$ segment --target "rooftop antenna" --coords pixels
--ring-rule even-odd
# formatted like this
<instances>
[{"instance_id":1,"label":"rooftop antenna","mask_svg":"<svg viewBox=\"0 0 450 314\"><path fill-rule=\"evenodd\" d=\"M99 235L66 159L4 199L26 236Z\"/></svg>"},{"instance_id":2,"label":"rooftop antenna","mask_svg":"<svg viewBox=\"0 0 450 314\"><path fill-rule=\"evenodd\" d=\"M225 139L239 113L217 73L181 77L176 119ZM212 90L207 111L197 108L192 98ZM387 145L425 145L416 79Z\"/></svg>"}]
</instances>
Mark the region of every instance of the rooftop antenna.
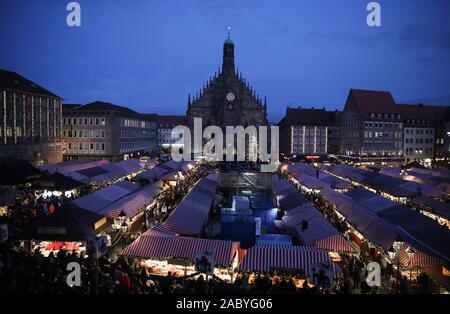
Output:
<instances>
[{"instance_id":1,"label":"rooftop antenna","mask_svg":"<svg viewBox=\"0 0 450 314\"><path fill-rule=\"evenodd\" d=\"M229 25L227 28L228 39L231 39L231 28Z\"/></svg>"}]
</instances>

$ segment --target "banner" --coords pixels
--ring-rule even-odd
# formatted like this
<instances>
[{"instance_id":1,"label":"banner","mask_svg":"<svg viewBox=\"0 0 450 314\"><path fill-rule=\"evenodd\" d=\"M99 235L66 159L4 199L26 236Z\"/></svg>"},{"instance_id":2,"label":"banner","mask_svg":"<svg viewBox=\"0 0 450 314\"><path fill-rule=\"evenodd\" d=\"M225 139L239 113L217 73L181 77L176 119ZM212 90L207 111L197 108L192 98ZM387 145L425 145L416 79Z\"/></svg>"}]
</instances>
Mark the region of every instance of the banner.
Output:
<instances>
[{"instance_id":1,"label":"banner","mask_svg":"<svg viewBox=\"0 0 450 314\"><path fill-rule=\"evenodd\" d=\"M88 255L94 257L92 258L97 259L104 255L108 253L108 238L105 236L101 236L99 237L95 237L88 240L86 244L86 250Z\"/></svg>"},{"instance_id":2,"label":"banner","mask_svg":"<svg viewBox=\"0 0 450 314\"><path fill-rule=\"evenodd\" d=\"M204 251L196 254L194 259L195 261L195 270L198 272L208 275L212 276L214 273L214 267L215 269L214 260L214 252L210 251Z\"/></svg>"},{"instance_id":3,"label":"banner","mask_svg":"<svg viewBox=\"0 0 450 314\"><path fill-rule=\"evenodd\" d=\"M319 262L321 263L314 264L311 268L310 272L312 275L312 283L317 286L324 288L322 289L330 290L332 289L333 283L334 274L332 264L329 262Z\"/></svg>"}]
</instances>

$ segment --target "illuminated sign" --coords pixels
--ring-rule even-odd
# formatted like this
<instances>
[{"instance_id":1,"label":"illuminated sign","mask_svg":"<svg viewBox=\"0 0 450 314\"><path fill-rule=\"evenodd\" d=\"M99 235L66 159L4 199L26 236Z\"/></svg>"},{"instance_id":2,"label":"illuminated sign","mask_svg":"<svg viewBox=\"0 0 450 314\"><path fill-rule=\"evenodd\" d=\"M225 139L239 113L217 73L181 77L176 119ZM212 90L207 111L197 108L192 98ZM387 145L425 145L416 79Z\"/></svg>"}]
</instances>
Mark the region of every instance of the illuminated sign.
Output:
<instances>
[{"instance_id":1,"label":"illuminated sign","mask_svg":"<svg viewBox=\"0 0 450 314\"><path fill-rule=\"evenodd\" d=\"M104 217L103 218L99 220L96 222L95 222L94 226L94 230L96 230L102 227L103 225L107 223L107 219L108 218Z\"/></svg>"}]
</instances>

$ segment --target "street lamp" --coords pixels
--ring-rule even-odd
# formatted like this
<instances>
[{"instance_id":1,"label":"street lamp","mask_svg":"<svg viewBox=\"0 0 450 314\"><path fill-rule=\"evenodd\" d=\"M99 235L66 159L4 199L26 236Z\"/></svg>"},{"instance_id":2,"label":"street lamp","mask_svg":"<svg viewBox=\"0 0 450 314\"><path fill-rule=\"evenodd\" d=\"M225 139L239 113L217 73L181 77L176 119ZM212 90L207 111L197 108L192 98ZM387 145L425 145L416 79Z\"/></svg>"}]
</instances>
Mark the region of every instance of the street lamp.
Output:
<instances>
[{"instance_id":1,"label":"street lamp","mask_svg":"<svg viewBox=\"0 0 450 314\"><path fill-rule=\"evenodd\" d=\"M121 211L118 216L120 220L120 223L124 224L122 223L124 223L127 216L125 212L122 210Z\"/></svg>"},{"instance_id":2,"label":"street lamp","mask_svg":"<svg viewBox=\"0 0 450 314\"><path fill-rule=\"evenodd\" d=\"M415 251L412 247L408 247L406 250L406 253L408 257L410 268L410 282L412 279L412 263L414 256L416 252Z\"/></svg>"},{"instance_id":3,"label":"street lamp","mask_svg":"<svg viewBox=\"0 0 450 314\"><path fill-rule=\"evenodd\" d=\"M396 285L396 289L397 293L399 291L400 263L400 251L404 243L403 239L400 235L398 236L397 236L393 243L391 247L388 251L388 255L393 264L394 262L395 264L395 258L397 261L397 268Z\"/></svg>"},{"instance_id":4,"label":"street lamp","mask_svg":"<svg viewBox=\"0 0 450 314\"><path fill-rule=\"evenodd\" d=\"M396 252L400 251L401 248L404 243L403 238L401 236L397 236L395 240L394 241L393 246Z\"/></svg>"}]
</instances>

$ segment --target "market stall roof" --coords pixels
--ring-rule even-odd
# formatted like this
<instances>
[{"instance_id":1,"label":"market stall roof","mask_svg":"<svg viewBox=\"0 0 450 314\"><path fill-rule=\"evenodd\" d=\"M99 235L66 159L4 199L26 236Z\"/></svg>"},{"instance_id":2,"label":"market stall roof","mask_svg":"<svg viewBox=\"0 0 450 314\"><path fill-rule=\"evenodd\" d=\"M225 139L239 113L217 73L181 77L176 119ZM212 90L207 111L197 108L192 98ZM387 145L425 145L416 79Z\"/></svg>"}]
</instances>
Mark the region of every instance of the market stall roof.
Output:
<instances>
[{"instance_id":1,"label":"market stall roof","mask_svg":"<svg viewBox=\"0 0 450 314\"><path fill-rule=\"evenodd\" d=\"M177 258L186 259L193 262L196 254L207 250L214 252L214 261L216 265L225 266L231 265L233 258L239 249L239 242L183 237L167 235L160 233L156 233L153 231L147 231L124 250L123 255L148 259L153 259L162 260L170 258Z\"/></svg>"},{"instance_id":2,"label":"market stall roof","mask_svg":"<svg viewBox=\"0 0 450 314\"><path fill-rule=\"evenodd\" d=\"M117 163L115 163L115 165L121 168L128 174L134 173L142 169L142 167L139 160L137 159L126 159L128 160L124 160Z\"/></svg>"},{"instance_id":3,"label":"market stall roof","mask_svg":"<svg viewBox=\"0 0 450 314\"><path fill-rule=\"evenodd\" d=\"M239 267L240 271L273 273L274 272L280 273L280 270L292 271L290 270L298 271L303 270L308 277L312 276L312 268L320 263L329 264L335 277L339 275L340 271L338 266L333 263L328 253L311 247L297 246L258 245L246 250L246 253Z\"/></svg>"},{"instance_id":4,"label":"market stall roof","mask_svg":"<svg viewBox=\"0 0 450 314\"><path fill-rule=\"evenodd\" d=\"M91 167L93 168L89 168L77 171L79 173L89 178L97 177L97 176L108 173L108 170L105 169L101 167Z\"/></svg>"},{"instance_id":5,"label":"market stall roof","mask_svg":"<svg viewBox=\"0 0 450 314\"><path fill-rule=\"evenodd\" d=\"M429 197L420 196L413 199L413 202L419 205L421 205L430 209L434 213L445 218L450 220L450 204L435 200Z\"/></svg>"},{"instance_id":6,"label":"market stall roof","mask_svg":"<svg viewBox=\"0 0 450 314\"><path fill-rule=\"evenodd\" d=\"M304 204L308 202L293 186L289 189L287 189L275 195L276 197L278 207L284 210L285 211L289 211L297 207L302 204Z\"/></svg>"},{"instance_id":7,"label":"market stall roof","mask_svg":"<svg viewBox=\"0 0 450 314\"><path fill-rule=\"evenodd\" d=\"M376 176L368 177L360 182L371 187L377 190L383 191L393 196L398 197L413 197L418 195L417 183L410 182L410 184L416 184L416 190L411 192L411 186L407 186L403 187L405 183L408 183L408 181L385 175L379 174Z\"/></svg>"},{"instance_id":8,"label":"market stall roof","mask_svg":"<svg viewBox=\"0 0 450 314\"><path fill-rule=\"evenodd\" d=\"M85 183L81 182L57 172L51 174L47 173L43 173L38 183L38 188L50 190L55 191L68 191L72 190L77 189L85 185Z\"/></svg>"},{"instance_id":9,"label":"market stall roof","mask_svg":"<svg viewBox=\"0 0 450 314\"><path fill-rule=\"evenodd\" d=\"M38 167L42 171L47 171L51 173L58 172L67 175L67 174L81 170L99 166L101 166L111 163L107 160L99 160L97 161L69 161L58 163L52 164L48 164Z\"/></svg>"},{"instance_id":10,"label":"market stall roof","mask_svg":"<svg viewBox=\"0 0 450 314\"><path fill-rule=\"evenodd\" d=\"M389 209L398 205L398 203L390 200L376 193L374 193L366 189L362 188L357 188L344 194L350 197L359 204L372 211L376 213L384 211Z\"/></svg>"},{"instance_id":11,"label":"market stall roof","mask_svg":"<svg viewBox=\"0 0 450 314\"><path fill-rule=\"evenodd\" d=\"M9 205L15 203L17 199L18 199L22 198L25 194L24 192L10 186L0 186L0 206Z\"/></svg>"},{"instance_id":12,"label":"market stall roof","mask_svg":"<svg viewBox=\"0 0 450 314\"><path fill-rule=\"evenodd\" d=\"M304 174L315 177L318 169L316 169L306 164L301 162L297 162L290 165L288 167L289 172L297 172L301 174ZM319 172L320 174L320 169Z\"/></svg>"},{"instance_id":13,"label":"market stall roof","mask_svg":"<svg viewBox=\"0 0 450 314\"><path fill-rule=\"evenodd\" d=\"M113 203L112 201L105 199L94 194L91 194L74 200L72 203L79 207L93 212L97 212Z\"/></svg>"},{"instance_id":14,"label":"market stall roof","mask_svg":"<svg viewBox=\"0 0 450 314\"><path fill-rule=\"evenodd\" d=\"M337 177L327 173L321 172L319 175L319 180L332 187L330 188L343 190L344 189L352 189L353 187L351 183L341 179Z\"/></svg>"},{"instance_id":15,"label":"market stall roof","mask_svg":"<svg viewBox=\"0 0 450 314\"><path fill-rule=\"evenodd\" d=\"M150 197L155 198L163 191L163 183L162 181L158 181L156 182L151 184L145 185L145 186L141 188L141 190L148 194Z\"/></svg>"},{"instance_id":16,"label":"market stall roof","mask_svg":"<svg viewBox=\"0 0 450 314\"><path fill-rule=\"evenodd\" d=\"M345 164L341 164L330 168L331 172L336 174L340 176L348 178L356 182L361 182L366 179L370 177L377 176L377 173L360 169Z\"/></svg>"},{"instance_id":17,"label":"market stall roof","mask_svg":"<svg viewBox=\"0 0 450 314\"><path fill-rule=\"evenodd\" d=\"M438 168L432 169L426 169L414 167L412 167L406 170L409 172L419 173L422 174L427 175L431 177L438 177L445 178L449 180L448 182L450 182L450 171L447 169Z\"/></svg>"},{"instance_id":18,"label":"market stall roof","mask_svg":"<svg viewBox=\"0 0 450 314\"><path fill-rule=\"evenodd\" d=\"M284 179L280 179L278 175L273 175L272 178L272 186L271 186L273 195L274 194L276 194L285 190L288 189L292 188L292 184L288 181Z\"/></svg>"},{"instance_id":19,"label":"market stall roof","mask_svg":"<svg viewBox=\"0 0 450 314\"><path fill-rule=\"evenodd\" d=\"M450 261L450 246L448 245L450 242L450 230L447 228L438 224L432 219L419 213L413 211L407 207L400 205L396 209L380 213L381 217L392 224L397 226L406 231L410 235L424 244L434 251L437 252L448 261Z\"/></svg>"},{"instance_id":20,"label":"market stall roof","mask_svg":"<svg viewBox=\"0 0 450 314\"><path fill-rule=\"evenodd\" d=\"M125 180L122 180L114 184L115 185L119 187L127 190L130 192L132 192L137 190L141 187L139 185L129 181Z\"/></svg>"},{"instance_id":21,"label":"market stall roof","mask_svg":"<svg viewBox=\"0 0 450 314\"><path fill-rule=\"evenodd\" d=\"M69 203L64 205L53 214L38 218L30 224L32 225L18 238L25 240L26 239L69 242L83 241L104 231L107 227L111 225L112 221L103 216L81 208Z\"/></svg>"},{"instance_id":22,"label":"market stall roof","mask_svg":"<svg viewBox=\"0 0 450 314\"><path fill-rule=\"evenodd\" d=\"M300 206L292 210L283 217L282 219L289 232L300 241L302 245L316 247L327 250L353 252L354 250L352 247L338 231L338 230L331 225L309 202ZM303 221L308 221L308 226L306 230L302 230L302 225Z\"/></svg>"},{"instance_id":23,"label":"market stall roof","mask_svg":"<svg viewBox=\"0 0 450 314\"><path fill-rule=\"evenodd\" d=\"M106 216L110 218L115 218L123 211L128 218L132 218L138 214L140 210L150 203L154 199L148 195L148 194L141 190L135 192L130 195L124 197L105 208L104 208L97 213L99 213Z\"/></svg>"},{"instance_id":24,"label":"market stall roof","mask_svg":"<svg viewBox=\"0 0 450 314\"><path fill-rule=\"evenodd\" d=\"M211 192L217 190L217 182L214 181L215 175L210 175L205 178L201 179L184 198L169 216L163 224L167 228L176 234L183 234L190 235L195 234L200 235L208 218L210 208L214 200L214 196ZM208 183L208 192L205 193L203 184L204 182Z\"/></svg>"},{"instance_id":25,"label":"market stall roof","mask_svg":"<svg viewBox=\"0 0 450 314\"><path fill-rule=\"evenodd\" d=\"M342 193L335 191L330 188L326 188L321 191L321 196L331 204L336 206L336 209L350 221L354 216L359 214L360 210L360 205L353 200L353 199L346 195Z\"/></svg>"},{"instance_id":26,"label":"market stall roof","mask_svg":"<svg viewBox=\"0 0 450 314\"><path fill-rule=\"evenodd\" d=\"M99 197L100 197L109 201L114 202L127 195L130 193L130 190L124 188L117 184L114 184L96 191L92 194ZM136 185L136 189L140 188L138 187L140 186Z\"/></svg>"},{"instance_id":27,"label":"market stall roof","mask_svg":"<svg viewBox=\"0 0 450 314\"><path fill-rule=\"evenodd\" d=\"M32 182L37 180L40 176L41 172L33 166L28 161L20 159L8 157L0 157L0 185L9 185L11 186L24 184Z\"/></svg>"},{"instance_id":28,"label":"market stall roof","mask_svg":"<svg viewBox=\"0 0 450 314\"><path fill-rule=\"evenodd\" d=\"M202 192L207 194L214 195L215 194L217 190L219 177L218 173L213 173L215 174L211 174L206 177L202 179L196 184L196 188L200 190Z\"/></svg>"}]
</instances>

